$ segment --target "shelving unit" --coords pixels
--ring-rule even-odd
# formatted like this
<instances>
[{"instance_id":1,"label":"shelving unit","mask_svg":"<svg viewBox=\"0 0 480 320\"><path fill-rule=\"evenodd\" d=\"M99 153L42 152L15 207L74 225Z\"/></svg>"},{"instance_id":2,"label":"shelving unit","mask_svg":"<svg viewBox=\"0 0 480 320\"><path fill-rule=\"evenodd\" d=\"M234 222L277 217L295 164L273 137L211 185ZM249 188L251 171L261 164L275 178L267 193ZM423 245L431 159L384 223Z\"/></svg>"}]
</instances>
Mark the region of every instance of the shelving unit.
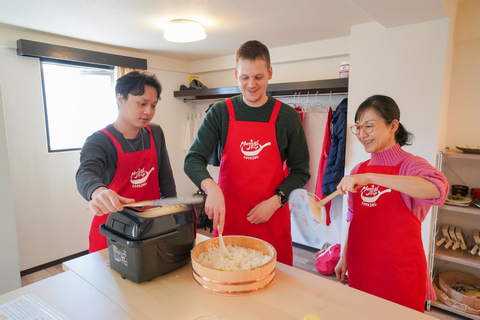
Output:
<instances>
[{"instance_id":1,"label":"shelving unit","mask_svg":"<svg viewBox=\"0 0 480 320\"><path fill-rule=\"evenodd\" d=\"M480 271L480 256L471 254L466 250L456 249L458 250L446 249L442 246L438 247L436 245L438 238L437 234L441 232L433 232L430 261L430 267L431 275L449 270L443 270L436 266L445 263L450 266L453 264L456 269L467 273L472 270ZM480 208L476 207L473 202L468 206L464 207L448 205L443 205L438 207L434 207L433 214L433 230L439 230L442 226L440 221L454 221L456 226L460 226L463 230L480 229ZM479 161L475 168L480 168L480 154L471 154L456 150L447 150L439 152L437 164L437 169L441 171L448 166L446 164L449 160L455 161ZM468 313L458 310L446 305L439 301L429 301L428 309L432 306L457 314L470 319L480 320L480 316ZM458 176L451 168L451 173L457 179L462 180L462 173ZM475 172L468 172L469 177L463 176L463 179L475 177ZM449 181L450 185L455 184ZM446 173L447 179L450 177ZM477 187L471 185L468 187Z\"/></svg>"},{"instance_id":2,"label":"shelving unit","mask_svg":"<svg viewBox=\"0 0 480 320\"><path fill-rule=\"evenodd\" d=\"M332 79L308 81L281 83L273 83L268 85L267 94L273 96L300 94L309 94L313 95L317 94L334 93L344 93L348 92L348 78L341 78L337 79ZM174 97L180 98L184 98L184 102L191 100L198 100L222 98L228 98L241 93L237 85L232 87L225 87L206 89L186 90L174 91Z\"/></svg>"}]
</instances>

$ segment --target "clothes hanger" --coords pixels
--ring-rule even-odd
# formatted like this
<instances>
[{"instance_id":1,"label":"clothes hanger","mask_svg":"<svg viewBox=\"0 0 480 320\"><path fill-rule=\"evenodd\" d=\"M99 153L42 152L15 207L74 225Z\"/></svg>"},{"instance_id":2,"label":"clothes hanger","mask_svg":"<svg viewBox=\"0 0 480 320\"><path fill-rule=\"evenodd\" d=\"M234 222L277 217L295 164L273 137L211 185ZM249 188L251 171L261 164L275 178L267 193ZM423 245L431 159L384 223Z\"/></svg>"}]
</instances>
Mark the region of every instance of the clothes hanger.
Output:
<instances>
[{"instance_id":1,"label":"clothes hanger","mask_svg":"<svg viewBox=\"0 0 480 320\"><path fill-rule=\"evenodd\" d=\"M324 110L327 111L329 110L320 102L318 100L317 102L318 90L315 94L315 99L313 105L314 108L317 109L319 108Z\"/></svg>"}]
</instances>

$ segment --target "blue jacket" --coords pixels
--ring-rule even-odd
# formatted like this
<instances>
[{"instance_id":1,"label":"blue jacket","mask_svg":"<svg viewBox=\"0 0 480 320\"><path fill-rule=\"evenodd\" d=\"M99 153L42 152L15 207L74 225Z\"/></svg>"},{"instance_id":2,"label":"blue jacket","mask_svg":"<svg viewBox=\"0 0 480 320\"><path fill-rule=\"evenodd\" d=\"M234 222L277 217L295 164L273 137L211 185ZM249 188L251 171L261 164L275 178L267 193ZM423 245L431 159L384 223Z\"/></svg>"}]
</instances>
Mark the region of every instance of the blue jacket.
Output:
<instances>
[{"instance_id":1,"label":"blue jacket","mask_svg":"<svg viewBox=\"0 0 480 320\"><path fill-rule=\"evenodd\" d=\"M338 184L344 176L345 164L346 135L347 111L348 99L345 97L332 114L331 146L327 160L327 163L325 168L322 186L322 195L328 195L335 191Z\"/></svg>"}]
</instances>

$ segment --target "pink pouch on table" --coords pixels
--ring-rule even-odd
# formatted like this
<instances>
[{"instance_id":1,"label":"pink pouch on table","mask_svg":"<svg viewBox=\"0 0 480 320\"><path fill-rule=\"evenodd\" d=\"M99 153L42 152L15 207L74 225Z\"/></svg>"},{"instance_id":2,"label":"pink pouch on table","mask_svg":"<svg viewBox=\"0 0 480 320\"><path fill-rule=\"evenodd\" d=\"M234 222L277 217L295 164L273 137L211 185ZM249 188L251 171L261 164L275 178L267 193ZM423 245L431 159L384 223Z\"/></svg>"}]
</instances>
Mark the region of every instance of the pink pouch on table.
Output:
<instances>
[{"instance_id":1,"label":"pink pouch on table","mask_svg":"<svg viewBox=\"0 0 480 320\"><path fill-rule=\"evenodd\" d=\"M330 275L335 272L335 268L340 258L341 244L330 245L327 249L324 249L316 253L315 256L316 261L315 264L316 269L323 275Z\"/></svg>"}]
</instances>

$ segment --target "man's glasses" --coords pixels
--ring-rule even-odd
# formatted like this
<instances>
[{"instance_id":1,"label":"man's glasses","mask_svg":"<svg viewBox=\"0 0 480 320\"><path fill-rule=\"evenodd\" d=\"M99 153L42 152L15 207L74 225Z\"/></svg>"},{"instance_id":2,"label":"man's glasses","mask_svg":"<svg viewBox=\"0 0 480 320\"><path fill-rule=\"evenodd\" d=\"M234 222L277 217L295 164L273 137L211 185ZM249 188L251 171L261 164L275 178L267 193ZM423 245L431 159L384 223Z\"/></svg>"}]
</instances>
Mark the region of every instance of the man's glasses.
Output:
<instances>
[{"instance_id":1,"label":"man's glasses","mask_svg":"<svg viewBox=\"0 0 480 320\"><path fill-rule=\"evenodd\" d=\"M373 132L375 128L375 126L373 122L367 122L362 125L352 125L350 128L351 132L355 135L359 135L360 134L360 130L362 130L366 133L369 134Z\"/></svg>"}]
</instances>

